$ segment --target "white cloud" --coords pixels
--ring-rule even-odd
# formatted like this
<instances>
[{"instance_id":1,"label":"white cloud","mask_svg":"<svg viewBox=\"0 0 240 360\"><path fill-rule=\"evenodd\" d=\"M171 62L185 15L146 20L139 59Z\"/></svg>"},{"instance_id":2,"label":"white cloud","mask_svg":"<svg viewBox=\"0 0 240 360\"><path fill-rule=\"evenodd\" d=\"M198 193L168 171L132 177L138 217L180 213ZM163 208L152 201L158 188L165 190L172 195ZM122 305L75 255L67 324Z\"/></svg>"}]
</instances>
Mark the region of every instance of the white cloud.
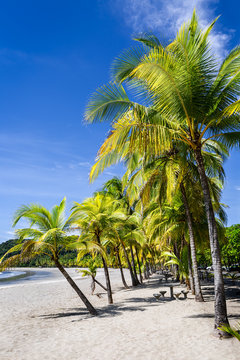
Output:
<instances>
[{"instance_id":1,"label":"white cloud","mask_svg":"<svg viewBox=\"0 0 240 360\"><path fill-rule=\"evenodd\" d=\"M15 236L15 232L13 231L6 231L5 234L13 236L14 234Z\"/></svg>"},{"instance_id":2,"label":"white cloud","mask_svg":"<svg viewBox=\"0 0 240 360\"><path fill-rule=\"evenodd\" d=\"M220 14L216 11L216 6L219 1L217 0L160 0L114 0L116 1L110 0L112 6L118 9L118 14L121 12L126 24L132 29L134 33L143 32L145 31L160 34L160 36L164 41L174 38L177 31L183 22L190 20L192 15L193 9L196 8L199 19L200 25L204 28L215 18ZM215 56L220 60L226 53L226 46L230 39L231 35L230 36L231 31L224 33L215 29L214 28L210 38Z\"/></svg>"},{"instance_id":3,"label":"white cloud","mask_svg":"<svg viewBox=\"0 0 240 360\"><path fill-rule=\"evenodd\" d=\"M76 169L80 167L81 168L89 168L91 167L91 163L87 161L81 161L79 162L71 163L68 165L71 170Z\"/></svg>"},{"instance_id":4,"label":"white cloud","mask_svg":"<svg viewBox=\"0 0 240 360\"><path fill-rule=\"evenodd\" d=\"M240 186L236 186L235 189L238 191L240 191Z\"/></svg>"},{"instance_id":5,"label":"white cloud","mask_svg":"<svg viewBox=\"0 0 240 360\"><path fill-rule=\"evenodd\" d=\"M88 167L86 168L91 167L91 163L89 162L80 162L79 161L78 166L83 167Z\"/></svg>"}]
</instances>

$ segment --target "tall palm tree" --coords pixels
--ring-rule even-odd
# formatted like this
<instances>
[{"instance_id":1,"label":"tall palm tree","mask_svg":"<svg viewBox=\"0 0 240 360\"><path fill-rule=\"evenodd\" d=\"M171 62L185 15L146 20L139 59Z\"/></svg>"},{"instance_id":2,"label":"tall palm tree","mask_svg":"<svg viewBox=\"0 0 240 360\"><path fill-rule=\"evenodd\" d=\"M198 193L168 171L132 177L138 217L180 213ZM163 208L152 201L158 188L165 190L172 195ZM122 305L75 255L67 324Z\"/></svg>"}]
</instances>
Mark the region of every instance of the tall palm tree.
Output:
<instances>
[{"instance_id":1,"label":"tall palm tree","mask_svg":"<svg viewBox=\"0 0 240 360\"><path fill-rule=\"evenodd\" d=\"M137 286L138 284L137 278L135 276L134 271L131 264L129 256L127 250L126 238L125 237L126 235L126 231L125 222L121 222L123 223L119 223L114 226L114 230L111 235L112 238L114 238L116 243L120 245L123 251L125 258L130 274L132 285L133 286Z\"/></svg>"},{"instance_id":2,"label":"tall palm tree","mask_svg":"<svg viewBox=\"0 0 240 360\"><path fill-rule=\"evenodd\" d=\"M224 146L230 148L239 144L240 134L239 110L240 80L239 64L240 60L240 47L233 49L218 68L212 55L208 40L209 34L214 26L215 20L204 32L199 28L195 10L189 24L183 24L174 41L165 47L153 36L143 36L137 40L144 45L141 51L131 50L122 54L115 62L113 68L114 79L120 82L130 82L145 99L145 104L152 106L155 117L154 121L145 121L144 114L140 114L142 107L129 99L122 85L110 84L100 89L93 96L87 109L86 117L88 121L94 121L108 119L119 122L113 127L124 127L125 131L121 138L123 142L131 131L131 144L133 148L136 137L141 139L141 147L159 154L163 150L170 149L172 140L186 144L194 153L202 187L208 224L212 259L214 271L215 305L215 329L224 324L228 324L226 305L217 228L210 191L205 170L205 166L202 154L202 148L207 140L214 139L218 141L219 147Z\"/></svg>"},{"instance_id":3,"label":"tall palm tree","mask_svg":"<svg viewBox=\"0 0 240 360\"><path fill-rule=\"evenodd\" d=\"M128 218L127 222L124 223L124 228L128 227L129 229L130 223L130 218L134 211L132 206L131 205L128 197L125 191L124 192L124 187L122 182L120 178L114 177L116 178L111 179L104 184L103 188L103 192L111 196L115 199L119 201L126 210L127 214L129 215ZM131 279L132 281L132 285L135 286L139 285L138 277L137 276L134 258L134 255L131 241L128 241L128 243L132 260L132 265L130 262L127 254L126 252L126 257L128 264L130 272ZM126 235L124 237L126 240Z\"/></svg>"},{"instance_id":4,"label":"tall palm tree","mask_svg":"<svg viewBox=\"0 0 240 360\"><path fill-rule=\"evenodd\" d=\"M60 251L75 241L75 237L68 234L71 227L74 222L74 217L70 217L65 219L64 215L66 201L65 197L59 205L55 205L50 212L44 206L32 204L28 206L22 206L15 212L13 227L18 223L20 219L26 219L30 226L31 227L16 230L16 235L20 238L20 243L8 251L1 260L1 267L7 267L15 265L22 260L31 258L41 254L48 255L78 295L92 315L97 315L97 312L61 264L59 258ZM3 259L8 255L16 251L21 251L20 254L14 255L9 258Z\"/></svg>"},{"instance_id":5,"label":"tall palm tree","mask_svg":"<svg viewBox=\"0 0 240 360\"><path fill-rule=\"evenodd\" d=\"M195 290L195 301L203 301L203 298L201 290L196 253L196 243L194 229L194 220L204 216L203 209L203 202L201 189L199 186L199 176L195 165L189 153L186 157L183 151L175 151L179 149L175 149L171 154L165 154L152 164L157 163L157 166L153 167L153 174L150 176L146 185L153 184L154 178L159 184L160 188L165 187L165 192L170 194L180 190L185 212L186 222L188 226L188 230L191 254L193 270ZM212 181L211 176L216 173L221 179L223 176L223 172L221 160L217 154L210 154L204 151L204 156L207 166L208 176L208 181L211 189L212 197L214 196L216 206L220 199L216 196L219 195L219 188L216 188L216 184Z\"/></svg>"},{"instance_id":6,"label":"tall palm tree","mask_svg":"<svg viewBox=\"0 0 240 360\"><path fill-rule=\"evenodd\" d=\"M129 287L126 282L123 270L122 256L121 251L121 245L117 238L115 233L110 234L109 232L107 241L107 246L109 246L113 248L113 254L115 255L120 272L123 285L127 290Z\"/></svg>"},{"instance_id":7,"label":"tall palm tree","mask_svg":"<svg viewBox=\"0 0 240 360\"><path fill-rule=\"evenodd\" d=\"M74 217L74 221L75 225L79 228L81 232L80 239L81 242L94 242L100 246L102 245L102 241L110 230L112 229L114 223L118 222L121 219L125 218L125 214L120 207L121 204L117 202L111 197L97 192L93 198L89 198L80 203L75 202L72 211L72 216ZM106 281L106 285L108 296L108 301L111 305L113 302L110 278L108 268L106 257L101 253L105 276Z\"/></svg>"},{"instance_id":8,"label":"tall palm tree","mask_svg":"<svg viewBox=\"0 0 240 360\"><path fill-rule=\"evenodd\" d=\"M140 260L138 254L139 249L141 249L143 244L145 244L146 240L144 232L142 230L142 220L140 214L135 211L130 215L128 216L126 220L123 224L124 229L124 233L123 240L128 246L129 247L132 260L132 266L134 273L135 279L137 280L135 285L139 285L139 283L142 282L141 267ZM135 258L136 256L136 261L138 266L140 281L138 279L136 267L135 262Z\"/></svg>"},{"instance_id":9,"label":"tall palm tree","mask_svg":"<svg viewBox=\"0 0 240 360\"><path fill-rule=\"evenodd\" d=\"M127 180L127 193L132 202L139 198L139 191L143 202L149 203L151 195L157 190L158 201L161 203L167 200L171 202L172 193L180 188L182 195L186 214L186 218L189 230L190 246L194 273L195 285L195 297L196 301L203 301L200 284L196 254L196 248L193 227L193 221L188 196L191 190L191 200L195 208L198 203L198 215L202 216L199 211L202 203L202 194L199 188L199 176L195 165L193 161L191 153L187 154L188 149L184 145L180 148L172 147L174 148L153 160L152 156L142 158L134 156L128 159L129 153L125 144L125 155L127 168L127 172L124 176ZM213 141L205 142L204 159L207 166L208 176L216 175L223 180L223 173L221 158L217 153L218 149ZM136 187L136 183L139 183L137 195L134 200L133 193L134 195L133 187ZM216 153L211 153L207 152L209 145ZM213 194L213 184L211 183L211 191ZM106 153L106 158L109 156ZM95 171L98 169L95 166Z\"/></svg>"}]
</instances>

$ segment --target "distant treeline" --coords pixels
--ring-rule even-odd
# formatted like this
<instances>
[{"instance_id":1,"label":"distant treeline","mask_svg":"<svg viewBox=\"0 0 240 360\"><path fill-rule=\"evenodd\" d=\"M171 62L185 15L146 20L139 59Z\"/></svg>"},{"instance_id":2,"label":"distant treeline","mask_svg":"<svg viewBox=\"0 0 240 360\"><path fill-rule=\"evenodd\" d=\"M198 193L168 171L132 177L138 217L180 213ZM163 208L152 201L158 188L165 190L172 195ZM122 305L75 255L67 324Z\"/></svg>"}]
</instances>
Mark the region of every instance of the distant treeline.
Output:
<instances>
[{"instance_id":1,"label":"distant treeline","mask_svg":"<svg viewBox=\"0 0 240 360\"><path fill-rule=\"evenodd\" d=\"M224 239L221 239L220 244L221 253L222 265L229 266L233 264L240 263L240 224L236 224L229 227L227 227L226 226ZM203 265L207 266L212 264L210 248L204 248L203 250L199 249L197 252L198 261L199 265Z\"/></svg>"}]
</instances>

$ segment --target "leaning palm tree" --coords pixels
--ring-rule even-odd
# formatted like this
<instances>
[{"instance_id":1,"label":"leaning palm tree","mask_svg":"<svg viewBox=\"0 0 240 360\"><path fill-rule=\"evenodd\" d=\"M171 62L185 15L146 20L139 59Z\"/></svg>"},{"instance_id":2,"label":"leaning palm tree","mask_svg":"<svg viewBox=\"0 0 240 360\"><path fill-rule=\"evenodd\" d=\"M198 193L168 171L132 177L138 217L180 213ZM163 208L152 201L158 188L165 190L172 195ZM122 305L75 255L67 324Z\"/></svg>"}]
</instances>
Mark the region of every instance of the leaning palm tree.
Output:
<instances>
[{"instance_id":1,"label":"leaning palm tree","mask_svg":"<svg viewBox=\"0 0 240 360\"><path fill-rule=\"evenodd\" d=\"M79 236L80 243L84 242L88 243L94 243L98 244L100 249L102 246L102 241L107 233L113 228L113 224L124 218L125 214L121 211L120 204L111 197L100 193L96 193L94 197L85 199L82 204L75 202L72 210L72 216L74 217L74 221L75 225L80 229L81 233L80 238ZM108 296L108 302L113 304L111 285L107 262L106 258L101 251L100 254L102 259L106 281L106 285Z\"/></svg>"},{"instance_id":2,"label":"leaning palm tree","mask_svg":"<svg viewBox=\"0 0 240 360\"><path fill-rule=\"evenodd\" d=\"M182 26L173 42L164 48L156 37L145 35L137 39L143 46L141 51L134 50L123 53L115 62L113 68L114 81L123 82L130 82L145 99L145 105L150 105L147 112L139 105L129 99L122 85L111 84L99 89L93 96L87 109L86 117L89 122L107 119L115 122L114 127L123 127L122 137L118 139L118 144L123 144L131 132L131 146L144 151L151 151L154 155L171 148L172 141L184 143L193 151L200 178L207 217L214 274L215 304L215 329L224 324L228 324L224 287L222 274L219 242L213 206L202 153L202 148L207 140L214 139L218 141L220 147L224 146L231 148L235 145L239 146L240 134L240 123L239 118L240 106L239 95L240 75L239 71L240 53L240 47L233 49L218 68L210 48L208 38L215 21L204 31L199 28L195 10L191 22ZM120 157L111 142L112 156ZM155 119L149 121L149 117L153 112ZM144 110L148 116L146 121Z\"/></svg>"},{"instance_id":3,"label":"leaning palm tree","mask_svg":"<svg viewBox=\"0 0 240 360\"><path fill-rule=\"evenodd\" d=\"M92 315L97 315L97 312L61 264L59 257L60 251L74 242L76 237L68 234L75 217L70 216L67 220L64 215L66 201L65 197L59 205L55 205L50 212L44 207L40 205L32 204L28 206L22 206L15 212L13 226L14 226L18 223L20 219L25 219L29 223L30 227L16 230L16 234L19 238L19 243L8 251L1 259L0 262L2 268L13 266L24 260L34 257L41 254L47 255L54 263L68 282L78 295ZM7 257L8 256L16 252L17 251L21 253Z\"/></svg>"},{"instance_id":4,"label":"leaning palm tree","mask_svg":"<svg viewBox=\"0 0 240 360\"><path fill-rule=\"evenodd\" d=\"M81 271L83 277L85 277L90 276L92 280L91 284L91 288L92 294L92 296L95 290L96 284L97 284L101 287L106 291L108 290L97 280L96 281L97 269L97 265L96 265L93 260L89 265L88 268L88 270L80 270L80 273Z\"/></svg>"}]
</instances>

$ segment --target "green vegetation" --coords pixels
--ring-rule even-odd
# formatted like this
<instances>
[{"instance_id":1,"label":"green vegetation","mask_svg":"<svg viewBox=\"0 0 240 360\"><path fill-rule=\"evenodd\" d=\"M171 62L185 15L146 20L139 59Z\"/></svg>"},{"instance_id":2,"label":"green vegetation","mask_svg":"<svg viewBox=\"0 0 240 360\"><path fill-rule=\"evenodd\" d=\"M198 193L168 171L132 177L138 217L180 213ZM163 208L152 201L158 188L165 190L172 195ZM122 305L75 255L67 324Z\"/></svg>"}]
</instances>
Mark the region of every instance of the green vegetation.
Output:
<instances>
[{"instance_id":1,"label":"green vegetation","mask_svg":"<svg viewBox=\"0 0 240 360\"><path fill-rule=\"evenodd\" d=\"M200 284L199 265L213 265L214 273L215 309L215 329L219 332L220 325L228 327L228 322L222 269L221 256L226 266L240 261L240 225L235 225L225 229L226 217L221 199L221 192L224 185L224 174L223 163L231 148L240 144L240 99L240 48L233 49L218 68L207 39L216 21L203 31L200 27L194 10L191 21L181 27L174 40L165 47L154 35L144 34L135 39L139 45L122 53L114 62L112 68L112 82L100 88L92 95L86 110L87 122L110 121L111 131L100 148L97 159L90 172L91 182L109 166L121 161L125 163L126 171L122 179L112 178L96 194L80 203L75 202L68 220L63 220L64 201L50 212L39 205L23 206L16 212L14 226L22 216L28 220L31 227L15 231L20 241L2 258L2 267L34 260L39 262L47 256L70 282L62 265L68 266L76 265L90 267L82 274L92 278L92 288L94 292L96 268L103 265L109 304L113 302L109 266L120 268L123 287L128 288L122 269L128 267L132 286L137 286L158 268L168 266L174 277L190 287L196 301L204 301ZM128 84L135 91L142 103L130 100L125 89ZM95 311L87 304L89 311Z\"/></svg>"},{"instance_id":2,"label":"green vegetation","mask_svg":"<svg viewBox=\"0 0 240 360\"><path fill-rule=\"evenodd\" d=\"M92 279L91 285L92 295L93 295L95 288L96 284L97 284L106 291L109 291L97 280L96 279L97 271L97 267L96 262L95 262L92 260L88 267L90 269L86 270L79 270L82 274L83 278L84 277L90 276Z\"/></svg>"},{"instance_id":3,"label":"green vegetation","mask_svg":"<svg viewBox=\"0 0 240 360\"><path fill-rule=\"evenodd\" d=\"M75 250L70 250L62 249L59 254L59 258L64 267L76 267L77 265L81 267L88 267L88 263L90 259L90 257L86 257L82 259L81 263L77 264L76 258L77 256L77 251ZM46 255L40 254L39 254L34 257L25 261L19 262L18 263L18 267L53 267L55 266L53 261ZM20 241L17 239L13 239L7 241L0 244L0 258L9 250L13 247L17 245Z\"/></svg>"},{"instance_id":4,"label":"green vegetation","mask_svg":"<svg viewBox=\"0 0 240 360\"><path fill-rule=\"evenodd\" d=\"M220 253L221 224L216 218L217 212L222 217L223 211L219 206L223 174L219 167L231 148L235 146L239 147L240 139L240 128L239 113L240 107L239 94L240 72L239 74L240 48L233 49L218 68L210 47L208 39L216 20L205 30L200 29L195 11L189 24L182 25L175 38L168 46L163 46L158 38L150 34L144 34L135 39L141 45L123 52L114 62L112 68L112 82L100 88L93 94L86 111L86 120L90 122L109 120L112 124L112 130L99 151L98 159L90 174L92 180L108 166L121 160L131 163L135 157L142 159L142 169L158 159L170 157L177 153L181 154L179 160L175 160L177 166L173 171L187 191L185 196L182 190L182 197L186 214L195 281L198 288L195 250L194 225L195 221L191 216L192 209L189 200L192 190L188 191L187 176L177 169L191 158L198 172L191 170L191 174L201 186L200 196L205 209L205 218L208 230L208 237L210 245L212 262L214 269L215 299L215 329L224 324L228 325L227 313ZM137 103L129 98L125 89L129 83L142 103ZM173 177L169 176L166 183L171 184ZM143 173L143 182L147 180Z\"/></svg>"},{"instance_id":5,"label":"green vegetation","mask_svg":"<svg viewBox=\"0 0 240 360\"><path fill-rule=\"evenodd\" d=\"M66 199L64 198L59 206L55 205L50 212L41 205L33 204L28 206L24 205L17 210L14 216L13 227L18 223L20 219L25 219L28 223L30 227L18 229L16 233L19 238L18 243L5 253L5 254L0 260L1 268L3 269L15 266L19 263L25 262L38 255L42 254L50 258L78 295L92 315L98 314L91 304L72 279L61 264L59 257L61 250L71 245L75 241L76 237L67 233L75 221L74 216L71 216L66 219L64 215Z\"/></svg>"},{"instance_id":6,"label":"green vegetation","mask_svg":"<svg viewBox=\"0 0 240 360\"><path fill-rule=\"evenodd\" d=\"M240 341L240 323L238 323L238 326L234 328L232 328L229 326L224 326L220 327L220 331L221 330L229 334L234 337L239 341Z\"/></svg>"}]
</instances>

